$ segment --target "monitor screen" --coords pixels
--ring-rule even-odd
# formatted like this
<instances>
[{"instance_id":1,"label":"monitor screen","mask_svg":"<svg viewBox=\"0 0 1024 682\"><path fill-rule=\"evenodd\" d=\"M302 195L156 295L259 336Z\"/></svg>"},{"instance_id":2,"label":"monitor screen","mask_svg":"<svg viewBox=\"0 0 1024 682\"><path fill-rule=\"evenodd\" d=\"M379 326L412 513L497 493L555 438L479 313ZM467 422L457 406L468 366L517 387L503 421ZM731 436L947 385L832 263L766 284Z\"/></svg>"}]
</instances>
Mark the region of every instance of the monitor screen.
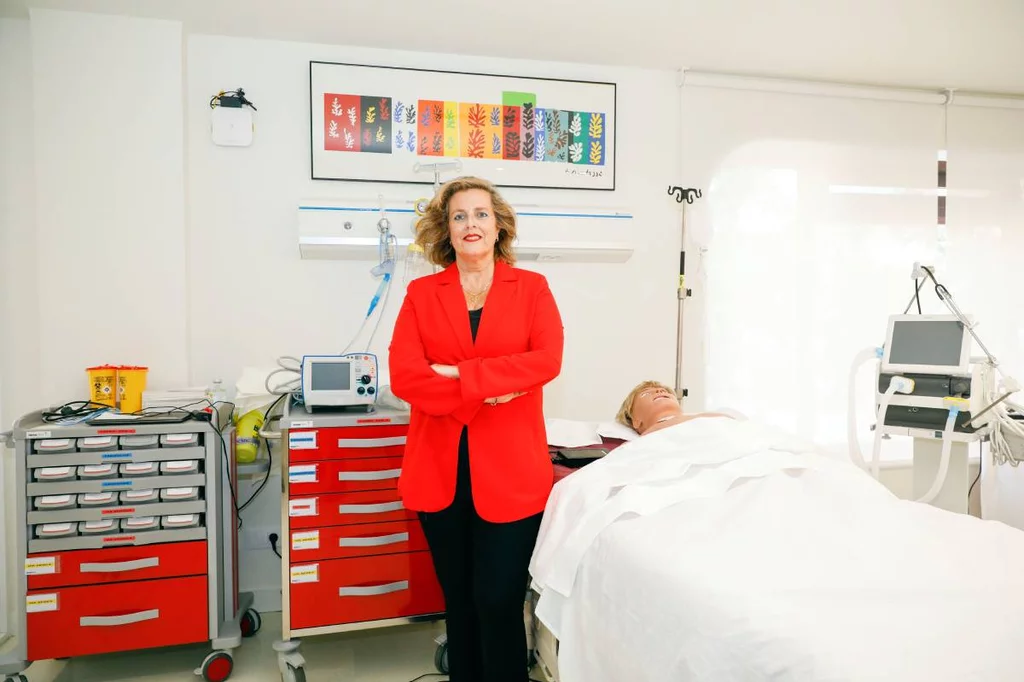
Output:
<instances>
[{"instance_id":1,"label":"monitor screen","mask_svg":"<svg viewBox=\"0 0 1024 682\"><path fill-rule=\"evenodd\" d=\"M312 362L310 371L311 379L311 389L315 391L346 391L351 389L351 362Z\"/></svg>"},{"instance_id":2,"label":"monitor screen","mask_svg":"<svg viewBox=\"0 0 1024 682\"><path fill-rule=\"evenodd\" d=\"M964 339L964 325L957 320L899 320L893 322L893 329L891 345L889 352L889 363L895 365L915 365L955 367L960 365Z\"/></svg>"}]
</instances>

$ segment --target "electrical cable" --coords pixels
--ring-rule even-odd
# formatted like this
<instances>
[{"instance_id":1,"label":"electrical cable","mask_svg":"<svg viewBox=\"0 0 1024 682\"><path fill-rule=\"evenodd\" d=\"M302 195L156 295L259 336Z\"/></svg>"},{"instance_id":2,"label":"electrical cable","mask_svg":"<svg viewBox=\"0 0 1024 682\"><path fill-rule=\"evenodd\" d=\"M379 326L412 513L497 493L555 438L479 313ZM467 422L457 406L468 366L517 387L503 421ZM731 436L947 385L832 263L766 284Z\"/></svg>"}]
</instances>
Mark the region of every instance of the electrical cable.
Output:
<instances>
[{"instance_id":1,"label":"electrical cable","mask_svg":"<svg viewBox=\"0 0 1024 682\"><path fill-rule=\"evenodd\" d=\"M979 449L979 469L978 474L970 487L967 496L967 502L969 508L971 496L975 486L979 481L982 475L984 455L983 443L980 439L978 442Z\"/></svg>"},{"instance_id":2,"label":"electrical cable","mask_svg":"<svg viewBox=\"0 0 1024 682\"><path fill-rule=\"evenodd\" d=\"M87 400L88 401L72 401L61 405L50 410L42 410L41 415L42 420L47 423L55 423L69 419L78 419L87 421L93 417L112 410L112 406Z\"/></svg>"},{"instance_id":3,"label":"electrical cable","mask_svg":"<svg viewBox=\"0 0 1024 682\"><path fill-rule=\"evenodd\" d=\"M911 300L907 305L903 312L904 316L909 312L911 308L916 302L918 314L922 314L922 311L919 293L924 281L923 279L915 278L915 292Z\"/></svg>"},{"instance_id":4,"label":"electrical cable","mask_svg":"<svg viewBox=\"0 0 1024 682\"><path fill-rule=\"evenodd\" d=\"M245 503L240 506L239 511L240 512L248 507L262 491L268 482L273 466L273 462L272 447L269 440L264 438L264 442L267 448L268 466L262 481ZM268 422L272 411L281 401L285 399L286 395L281 395L268 407L264 414L264 423Z\"/></svg>"}]
</instances>

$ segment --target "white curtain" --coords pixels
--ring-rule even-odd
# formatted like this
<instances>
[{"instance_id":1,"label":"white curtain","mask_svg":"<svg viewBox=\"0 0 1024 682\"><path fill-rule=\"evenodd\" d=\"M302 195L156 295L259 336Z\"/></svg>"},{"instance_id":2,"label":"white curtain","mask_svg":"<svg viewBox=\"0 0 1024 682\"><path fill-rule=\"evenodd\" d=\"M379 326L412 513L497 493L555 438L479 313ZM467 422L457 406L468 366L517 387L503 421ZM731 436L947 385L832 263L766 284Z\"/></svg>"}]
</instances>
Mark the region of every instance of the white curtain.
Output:
<instances>
[{"instance_id":1,"label":"white curtain","mask_svg":"<svg viewBox=\"0 0 1024 682\"><path fill-rule=\"evenodd\" d=\"M975 314L978 321L977 332L991 353L996 356L1004 373L1024 382L1024 306L1020 299L1024 275L1024 110L955 105L949 108L948 128L950 197L944 257L947 284L963 310ZM1001 520L1024 529L1024 467L1003 466L995 468L986 459L982 481L982 511L985 518ZM1024 400L1019 393L1014 399L1020 404Z\"/></svg>"},{"instance_id":2,"label":"white curtain","mask_svg":"<svg viewBox=\"0 0 1024 682\"><path fill-rule=\"evenodd\" d=\"M685 182L703 188L704 196L687 211L688 273L696 272L694 302L690 309L686 373L696 407L731 407L799 433L837 451L847 452L847 395L851 362L860 349L883 345L888 315L904 312L913 295L913 262L936 265L939 280L950 290L960 307L980 321L978 333L1008 374L1024 380L1024 306L1019 302L1024 262L1024 110L949 104L786 93L701 85L682 88L682 163ZM857 376L856 412L862 451L870 452L873 422L873 371L869 364ZM1012 470L997 483L986 479L986 516L992 516L995 502L1024 497L1008 491L1024 489L1024 471ZM938 226L938 158L948 157L946 226ZM883 459L910 459L912 439L892 438L883 443ZM931 285L920 291L924 313L946 314ZM1024 501L1016 524L1024 527Z\"/></svg>"},{"instance_id":3,"label":"white curtain","mask_svg":"<svg viewBox=\"0 0 1024 682\"><path fill-rule=\"evenodd\" d=\"M943 108L937 105L701 87L682 88L684 175L704 184L704 203L689 219L691 251L703 244L704 350L701 358L705 406L728 406L812 438L824 446L846 451L848 369L859 349L883 344L888 315L903 311L913 293L911 271L914 261L933 262L937 249L937 159L943 136ZM867 368L858 378L857 410L863 449L871 447L872 377ZM911 445L891 440L883 448L886 455L903 454Z\"/></svg>"}]
</instances>

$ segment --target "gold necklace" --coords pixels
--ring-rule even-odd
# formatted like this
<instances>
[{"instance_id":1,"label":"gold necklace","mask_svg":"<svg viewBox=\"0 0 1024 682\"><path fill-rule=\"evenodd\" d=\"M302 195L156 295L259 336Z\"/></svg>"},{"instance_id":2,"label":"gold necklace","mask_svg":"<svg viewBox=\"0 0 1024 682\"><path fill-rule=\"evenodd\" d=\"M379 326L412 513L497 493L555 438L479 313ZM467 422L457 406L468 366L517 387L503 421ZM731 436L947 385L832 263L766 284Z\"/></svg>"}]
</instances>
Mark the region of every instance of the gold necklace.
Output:
<instances>
[{"instance_id":1,"label":"gold necklace","mask_svg":"<svg viewBox=\"0 0 1024 682\"><path fill-rule=\"evenodd\" d=\"M469 290L463 285L464 294L471 308L477 308L483 297L485 297L490 287L490 283L489 283L480 290L475 292Z\"/></svg>"}]
</instances>

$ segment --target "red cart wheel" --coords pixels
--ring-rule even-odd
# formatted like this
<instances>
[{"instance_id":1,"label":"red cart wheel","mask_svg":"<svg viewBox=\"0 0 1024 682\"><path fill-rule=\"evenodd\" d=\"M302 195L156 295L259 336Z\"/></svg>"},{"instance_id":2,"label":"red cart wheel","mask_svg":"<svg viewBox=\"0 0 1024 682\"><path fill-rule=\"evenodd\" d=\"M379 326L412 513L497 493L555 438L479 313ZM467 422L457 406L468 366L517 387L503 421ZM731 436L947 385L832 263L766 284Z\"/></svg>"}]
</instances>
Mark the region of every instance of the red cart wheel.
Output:
<instances>
[{"instance_id":1,"label":"red cart wheel","mask_svg":"<svg viewBox=\"0 0 1024 682\"><path fill-rule=\"evenodd\" d=\"M224 682L229 678L233 670L233 658L228 652L214 652L207 656L202 665L201 672L203 679L207 682Z\"/></svg>"},{"instance_id":2,"label":"red cart wheel","mask_svg":"<svg viewBox=\"0 0 1024 682\"><path fill-rule=\"evenodd\" d=\"M261 628L261 617L255 609L250 609L241 617L240 624L241 633L244 638L248 638L253 636L258 633Z\"/></svg>"}]
</instances>

